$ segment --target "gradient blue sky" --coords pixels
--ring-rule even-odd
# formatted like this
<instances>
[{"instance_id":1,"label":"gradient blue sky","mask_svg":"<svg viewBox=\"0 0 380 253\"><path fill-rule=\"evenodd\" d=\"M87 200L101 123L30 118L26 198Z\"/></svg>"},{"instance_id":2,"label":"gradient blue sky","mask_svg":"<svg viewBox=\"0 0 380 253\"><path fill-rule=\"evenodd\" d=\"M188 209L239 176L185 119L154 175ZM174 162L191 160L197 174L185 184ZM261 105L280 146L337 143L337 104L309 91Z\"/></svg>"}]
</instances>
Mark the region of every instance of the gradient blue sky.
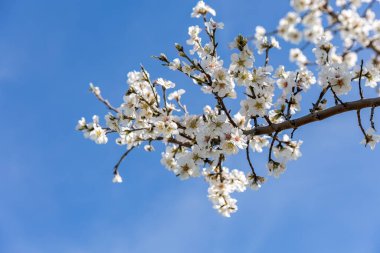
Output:
<instances>
[{"instance_id":1,"label":"gradient blue sky","mask_svg":"<svg viewBox=\"0 0 380 253\"><path fill-rule=\"evenodd\" d=\"M191 9L196 1L160 0L120 1L78 0L55 1L43 0L1 0L0 5L0 102L1 119L0 130L3 134L0 143L0 253L27 253L52 252L63 253L180 252L380 252L380 183L379 149L371 151L358 144L362 138L353 113L308 126L296 133L305 142L302 146L303 158L289 164L288 171L278 180L271 178L259 192L250 191L236 195L240 210L229 219L221 217L212 209L207 197L207 186L201 179L181 182L159 164L159 153L133 152L120 169L126 183L119 185L111 184L112 168L123 150L112 143L101 146L84 139L81 134L74 131L77 120L82 116L103 115L106 111L88 91L88 83L92 82L102 87L103 95L118 105L122 100L121 95L126 89L126 74L143 63L154 77L164 76L173 80L181 87L190 86L189 81L163 68L149 56L164 52L174 58L173 42L184 43L187 38L187 27L198 21L190 18ZM213 1L208 1L218 12L217 20L225 22L225 30L219 34L221 54L228 55L227 45L237 33L251 35L256 24L265 24L270 30L288 9L288 1L262 0ZM199 110L208 99L195 88L190 88L185 102ZM239 156L229 160L228 166L247 169L245 161ZM275 65L287 61L287 53L279 51L271 62ZM255 158L260 173L265 175L263 155Z\"/></svg>"}]
</instances>

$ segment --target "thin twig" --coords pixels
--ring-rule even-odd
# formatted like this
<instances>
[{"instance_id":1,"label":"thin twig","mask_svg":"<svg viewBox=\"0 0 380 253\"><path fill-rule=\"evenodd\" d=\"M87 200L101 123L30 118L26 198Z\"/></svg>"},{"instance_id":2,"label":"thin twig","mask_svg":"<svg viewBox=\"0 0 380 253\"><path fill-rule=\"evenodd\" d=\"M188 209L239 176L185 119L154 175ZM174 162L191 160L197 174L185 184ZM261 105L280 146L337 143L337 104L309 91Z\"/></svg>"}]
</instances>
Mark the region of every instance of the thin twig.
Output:
<instances>
[{"instance_id":1,"label":"thin twig","mask_svg":"<svg viewBox=\"0 0 380 253\"><path fill-rule=\"evenodd\" d=\"M222 163L224 159L224 155L222 154L220 154L218 162L217 167L218 168L217 175L219 175L221 183L223 183L224 179L222 172L223 174L223 170Z\"/></svg>"},{"instance_id":2,"label":"thin twig","mask_svg":"<svg viewBox=\"0 0 380 253\"><path fill-rule=\"evenodd\" d=\"M167 108L167 103L166 92L166 88L164 86L160 86L162 87L163 99L164 103L164 107L166 111L167 115L169 115L169 112Z\"/></svg>"},{"instance_id":3,"label":"thin twig","mask_svg":"<svg viewBox=\"0 0 380 253\"><path fill-rule=\"evenodd\" d=\"M271 47L267 47L265 51L265 62L264 66L267 66L269 62L269 51Z\"/></svg>"},{"instance_id":4,"label":"thin twig","mask_svg":"<svg viewBox=\"0 0 380 253\"><path fill-rule=\"evenodd\" d=\"M257 175L256 174L250 158L249 149L250 140L248 140L247 143L246 152L246 156L250 167L254 178L256 182L256 180Z\"/></svg>"},{"instance_id":5,"label":"thin twig","mask_svg":"<svg viewBox=\"0 0 380 253\"><path fill-rule=\"evenodd\" d=\"M345 106L347 104L343 102L337 95L332 86L331 89L331 90L333 94L335 100L341 104L341 105Z\"/></svg>"},{"instance_id":6,"label":"thin twig","mask_svg":"<svg viewBox=\"0 0 380 253\"><path fill-rule=\"evenodd\" d=\"M375 130L376 130L375 128L374 117L375 109L374 105L371 109L371 113L370 118L371 127Z\"/></svg>"},{"instance_id":7,"label":"thin twig","mask_svg":"<svg viewBox=\"0 0 380 253\"><path fill-rule=\"evenodd\" d=\"M116 108L111 105L108 100L104 99L100 94L101 93L97 93L93 91L92 92L98 100L104 104L109 110L113 111L118 114L119 112Z\"/></svg>"},{"instance_id":8,"label":"thin twig","mask_svg":"<svg viewBox=\"0 0 380 253\"><path fill-rule=\"evenodd\" d=\"M293 139L293 138L295 131L299 128L296 127L292 130L290 138Z\"/></svg>"},{"instance_id":9,"label":"thin twig","mask_svg":"<svg viewBox=\"0 0 380 253\"><path fill-rule=\"evenodd\" d=\"M272 136L272 140L270 146L268 158L268 162L272 161L272 151L274 144L274 143L279 132L275 132L273 138Z\"/></svg>"},{"instance_id":10,"label":"thin twig","mask_svg":"<svg viewBox=\"0 0 380 253\"><path fill-rule=\"evenodd\" d=\"M361 82L363 70L363 60L361 60L361 63L359 75L359 90L360 98L362 99L364 98L362 88Z\"/></svg>"},{"instance_id":11,"label":"thin twig","mask_svg":"<svg viewBox=\"0 0 380 253\"><path fill-rule=\"evenodd\" d=\"M121 163L125 158L135 147L135 146L129 149L122 155L117 163L114 167L113 174L116 175L118 174L118 169Z\"/></svg>"},{"instance_id":12,"label":"thin twig","mask_svg":"<svg viewBox=\"0 0 380 253\"><path fill-rule=\"evenodd\" d=\"M323 90L322 90L316 103L314 105L313 103L313 108L309 111L313 113L314 112L318 109L319 105L321 102L324 96L328 90L329 88L330 90L331 86L326 86L328 87L323 88Z\"/></svg>"},{"instance_id":13,"label":"thin twig","mask_svg":"<svg viewBox=\"0 0 380 253\"><path fill-rule=\"evenodd\" d=\"M150 86L156 102L157 108L161 107L160 106L159 104L157 92L156 92L154 87L150 79L148 74L143 66L144 65L141 65L141 69L144 75L146 80L149 84Z\"/></svg>"},{"instance_id":14,"label":"thin twig","mask_svg":"<svg viewBox=\"0 0 380 253\"><path fill-rule=\"evenodd\" d=\"M360 112L362 110L358 109L360 110L357 110L357 114L358 124L366 140L367 143L368 141L368 137L366 133L362 124Z\"/></svg>"},{"instance_id":15,"label":"thin twig","mask_svg":"<svg viewBox=\"0 0 380 253\"><path fill-rule=\"evenodd\" d=\"M221 108L225 113L230 122L234 127L238 128L238 125L235 123L226 107L223 101L223 99L216 95L216 100L217 98L218 103L221 107Z\"/></svg>"}]
</instances>

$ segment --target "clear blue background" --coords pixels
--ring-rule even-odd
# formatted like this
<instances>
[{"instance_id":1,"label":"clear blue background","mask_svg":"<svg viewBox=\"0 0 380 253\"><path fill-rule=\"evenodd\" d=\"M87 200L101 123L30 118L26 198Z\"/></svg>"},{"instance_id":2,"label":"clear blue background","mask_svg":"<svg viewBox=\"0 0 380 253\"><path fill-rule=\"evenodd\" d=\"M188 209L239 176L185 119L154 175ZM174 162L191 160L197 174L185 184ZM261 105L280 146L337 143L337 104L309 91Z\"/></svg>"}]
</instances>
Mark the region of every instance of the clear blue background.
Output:
<instances>
[{"instance_id":1,"label":"clear blue background","mask_svg":"<svg viewBox=\"0 0 380 253\"><path fill-rule=\"evenodd\" d=\"M126 74L143 63L154 78L161 76L174 80L178 87L189 89L185 102L199 111L208 99L185 78L164 68L150 57L165 51L171 58L175 57L174 42L184 43L187 38L187 27L199 21L189 17L195 1L161 0L120 1L78 0L55 1L47 0L22 1L2 0L0 4L0 116L0 252L11 253L66 252L70 253L89 252L316 252L380 252L380 183L379 149L372 152L359 144L362 136L357 126L355 114L350 113L307 126L295 135L304 140L302 159L290 163L287 172L278 180L271 178L259 192L250 191L236 195L240 210L229 219L221 217L212 209L207 197L207 186L202 179L181 182L160 165L159 159L161 150L153 154L140 150L131 154L120 169L126 183L116 185L111 183L113 166L123 151L111 141L108 145L95 145L73 129L81 116L104 115L106 111L87 90L90 81L102 87L103 95L118 105L122 100L121 95L126 89ZM209 2L217 11L217 19L225 22L225 29L219 36L221 55L228 56L227 46L236 34L252 35L256 24L265 24L269 31L276 26L276 22L289 9L287 1L259 0L214 1ZM242 155L229 160L229 167L249 169ZM287 63L287 52L277 51L271 61L274 65ZM266 154L253 158L260 174L266 175L264 161Z\"/></svg>"}]
</instances>

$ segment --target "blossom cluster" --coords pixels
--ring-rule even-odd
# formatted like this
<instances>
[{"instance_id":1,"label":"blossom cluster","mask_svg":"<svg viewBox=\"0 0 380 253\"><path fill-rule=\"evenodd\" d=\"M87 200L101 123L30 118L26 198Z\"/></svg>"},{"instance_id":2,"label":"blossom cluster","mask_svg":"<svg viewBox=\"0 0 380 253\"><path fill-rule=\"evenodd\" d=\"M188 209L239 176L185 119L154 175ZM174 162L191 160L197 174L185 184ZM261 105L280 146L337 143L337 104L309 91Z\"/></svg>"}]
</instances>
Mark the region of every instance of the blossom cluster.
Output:
<instances>
[{"instance_id":1,"label":"blossom cluster","mask_svg":"<svg viewBox=\"0 0 380 253\"><path fill-rule=\"evenodd\" d=\"M118 169L121 162L133 148L143 145L146 152L155 151L154 143L163 142L166 147L162 154L161 163L181 181L202 176L209 185L208 196L215 209L224 216L228 217L238 209L236 199L231 195L236 192L243 192L249 187L258 191L266 179L256 173L251 153L260 153L268 149L267 173L277 178L285 171L288 162L300 158L302 141L294 139L294 132L302 123L302 118L294 119L302 107L318 120L328 105L348 107L341 97L352 92L353 85L359 85L361 100L363 96L362 86L376 89L380 80L380 24L371 8L366 8L363 15L359 14L365 4L369 7L376 3L365 0L337 0L334 8L328 1L312 0L291 0L294 10L281 19L276 31L268 33L264 27L258 25L252 38L239 35L230 43L231 55L227 62L218 55L217 33L224 28L224 24L215 20L216 11L202 0L194 7L190 17L202 19L203 26L195 25L188 28L187 46L174 44L179 57L170 60L164 53L156 57L163 65L174 71L181 72L205 93L215 98L215 104L204 106L202 115L192 114L183 102L184 90L171 81L163 78L153 79L144 67L128 73L128 88L123 97L123 103L116 108L103 98L99 87L90 84L90 90L111 111L105 117L105 127L100 125L98 116L94 116L90 124L83 118L78 122L77 129L97 144L107 144L109 134L117 134L116 143L126 150L114 169L114 182L119 184L123 181ZM269 64L271 50L281 50L279 39L293 43L306 42L306 46L291 49L289 60L298 66L293 70L285 69L284 65L274 67ZM374 149L380 138L375 129L374 115L376 104L372 104L370 126L365 132L358 108L359 125L365 137L362 143ZM225 167L225 160L242 152L246 155L248 171ZM314 86L321 91L318 100L309 107L302 103L302 97ZM367 49L375 55L365 63L357 64L358 54ZM227 108L226 101L236 99L240 97L240 110L234 113ZM339 34L344 46L342 53L332 43L335 34ZM309 45L313 45L312 54L305 52ZM256 62L260 57L264 57L264 65Z\"/></svg>"}]
</instances>

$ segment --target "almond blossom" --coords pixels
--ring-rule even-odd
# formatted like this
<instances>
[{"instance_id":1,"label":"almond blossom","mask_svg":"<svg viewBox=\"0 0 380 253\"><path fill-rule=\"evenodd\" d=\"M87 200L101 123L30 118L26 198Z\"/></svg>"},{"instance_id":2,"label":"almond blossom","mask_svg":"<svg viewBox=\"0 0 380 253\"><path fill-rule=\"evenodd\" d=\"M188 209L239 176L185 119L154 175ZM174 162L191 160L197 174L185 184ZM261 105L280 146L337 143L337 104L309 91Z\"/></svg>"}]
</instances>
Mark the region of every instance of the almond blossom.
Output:
<instances>
[{"instance_id":1,"label":"almond blossom","mask_svg":"<svg viewBox=\"0 0 380 253\"><path fill-rule=\"evenodd\" d=\"M77 123L76 130L97 144L107 144L110 135L115 136L115 143L125 149L114 169L112 182L117 183L124 182L119 173L119 166L131 151L141 146L148 152L154 152L164 146L160 162L168 171L181 180L188 180L201 177L208 185L208 197L214 209L223 216L229 217L238 210L237 201L233 195L251 188L255 190L261 189L267 179L258 173L266 173L277 178L285 172L289 162L302 158L301 148L303 141L296 136L300 127L345 112L356 111L359 128L365 138L361 143L374 149L380 138L375 129L376 116L375 111L380 104L380 99L376 94L380 89L380 22L371 8L364 9L378 3L366 0L338 0L334 1L300 0L290 0L291 10L282 17L273 31L269 32L262 26L257 26L252 36L237 35L229 45L230 50L227 57L221 57L217 36L225 25L215 19L216 11L202 0L197 2L191 14L198 22L187 29L189 37L181 40L184 44L176 43L174 50L178 58L170 59L164 54L154 57L165 67L182 75L187 81L176 86L173 82L162 77L153 78L144 67L129 72L127 76L127 89L121 97L122 103L116 107L103 97L100 88L91 83L90 91L109 111L104 117L104 127L96 114L89 123L83 116ZM198 102L198 94L189 97L184 84L197 86L199 94L203 93L212 100L198 112L182 101ZM271 60L281 48L291 48L288 53L291 64L274 65ZM245 164L239 163L236 169L226 168L227 161L233 157L237 160L247 160ZM364 122L360 111L371 109L369 122ZM259 153L265 153L266 164L260 164ZM366 123L371 126L365 131ZM347 101L356 96L357 100Z\"/></svg>"}]
</instances>

